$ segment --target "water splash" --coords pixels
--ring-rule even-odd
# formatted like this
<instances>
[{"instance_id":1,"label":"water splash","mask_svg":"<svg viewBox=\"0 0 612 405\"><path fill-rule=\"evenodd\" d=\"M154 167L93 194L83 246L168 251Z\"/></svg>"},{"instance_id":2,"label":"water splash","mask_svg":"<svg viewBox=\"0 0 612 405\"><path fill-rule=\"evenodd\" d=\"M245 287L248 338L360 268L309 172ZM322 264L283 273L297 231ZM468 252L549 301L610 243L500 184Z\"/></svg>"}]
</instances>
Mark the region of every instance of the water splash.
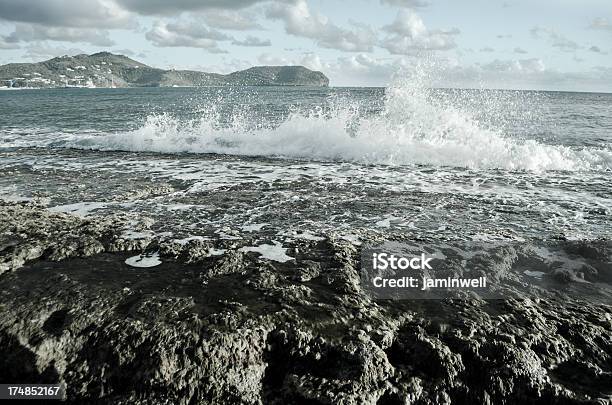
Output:
<instances>
[{"instance_id":1,"label":"water splash","mask_svg":"<svg viewBox=\"0 0 612 405\"><path fill-rule=\"evenodd\" d=\"M56 146L98 150L143 151L169 153L206 153L260 156L329 161L346 161L372 164L449 166L476 169L496 169L542 171L551 170L608 170L612 168L612 150L600 148L581 148L547 144L531 139L522 139L514 134L508 134L504 120L496 118L534 120L526 108L518 118L516 114L501 114L500 108L513 108L526 101L524 97L513 100L513 104L499 102L500 93L486 91L463 93L430 90L431 66L421 66L408 73L399 74L386 90L382 110L374 114L360 113L361 108L352 101L345 98L330 100L326 106L304 111L293 111L280 123L269 124L262 123L245 112L234 112L229 118L218 111L219 102L206 105L198 119L181 119L168 114L151 114L141 127L133 131L109 134L73 134L57 137L47 146Z\"/></svg>"}]
</instances>

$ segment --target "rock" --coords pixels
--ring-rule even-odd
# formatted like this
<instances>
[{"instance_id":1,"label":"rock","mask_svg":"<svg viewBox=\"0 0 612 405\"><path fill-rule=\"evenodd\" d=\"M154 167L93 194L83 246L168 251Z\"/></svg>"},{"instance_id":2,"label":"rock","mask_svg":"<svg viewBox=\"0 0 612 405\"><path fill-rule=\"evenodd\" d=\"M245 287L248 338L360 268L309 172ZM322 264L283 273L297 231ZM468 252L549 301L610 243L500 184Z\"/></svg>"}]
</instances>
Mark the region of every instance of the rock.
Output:
<instances>
[{"instance_id":1,"label":"rock","mask_svg":"<svg viewBox=\"0 0 612 405\"><path fill-rule=\"evenodd\" d=\"M612 395L612 306L551 294L534 299L405 301L373 300L363 293L358 276L359 248L348 242L331 238L315 243L301 243L296 260L285 263L269 262L239 252L240 244L219 256L207 255L209 242L197 241L173 248L161 242L152 244L164 259L161 265L148 269L128 268L123 261L134 254L119 252L109 247L132 249L131 242L120 242L121 217L83 219L63 214L53 214L31 204L2 205L2 262L11 264L0 277L0 381L66 383L68 403L173 404L211 403L266 404L309 403L329 404L550 403L606 403Z\"/></svg>"},{"instance_id":2,"label":"rock","mask_svg":"<svg viewBox=\"0 0 612 405\"><path fill-rule=\"evenodd\" d=\"M67 214L50 212L35 204L29 203L14 204L0 201L0 274L20 267L29 261L42 258L54 261L58 261L70 257L89 256L106 251L130 251L143 249L149 243L149 239L132 239L121 237L122 230L133 225L134 219L119 215L114 215L102 218L83 218ZM140 226L147 226L144 222Z\"/></svg>"}]
</instances>

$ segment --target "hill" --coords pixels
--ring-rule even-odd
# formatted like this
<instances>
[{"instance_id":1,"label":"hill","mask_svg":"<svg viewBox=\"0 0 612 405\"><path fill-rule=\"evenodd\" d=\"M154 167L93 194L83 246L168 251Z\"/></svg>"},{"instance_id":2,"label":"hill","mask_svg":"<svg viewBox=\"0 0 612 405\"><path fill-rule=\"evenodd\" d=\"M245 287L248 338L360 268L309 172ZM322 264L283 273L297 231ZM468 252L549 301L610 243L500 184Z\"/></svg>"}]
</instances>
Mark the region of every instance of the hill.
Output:
<instances>
[{"instance_id":1,"label":"hill","mask_svg":"<svg viewBox=\"0 0 612 405\"><path fill-rule=\"evenodd\" d=\"M329 86L329 80L323 73L310 70L301 66L261 66L225 75L198 71L178 70L167 70L151 67L125 56L104 52L89 55L64 56L37 63L14 63L0 66L0 86L11 87L28 87L43 88L66 87L167 87L186 86L193 87L234 85L251 86Z\"/></svg>"}]
</instances>

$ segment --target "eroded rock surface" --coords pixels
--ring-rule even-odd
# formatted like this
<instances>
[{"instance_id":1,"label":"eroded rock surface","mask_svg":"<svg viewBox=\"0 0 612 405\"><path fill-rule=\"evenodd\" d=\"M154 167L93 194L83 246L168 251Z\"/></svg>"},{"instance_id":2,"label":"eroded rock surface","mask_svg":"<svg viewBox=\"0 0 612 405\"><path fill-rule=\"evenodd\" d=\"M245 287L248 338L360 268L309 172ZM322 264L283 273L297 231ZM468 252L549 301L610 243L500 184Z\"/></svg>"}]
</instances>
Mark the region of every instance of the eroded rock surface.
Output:
<instances>
[{"instance_id":1,"label":"eroded rock surface","mask_svg":"<svg viewBox=\"0 0 612 405\"><path fill-rule=\"evenodd\" d=\"M135 225L141 228L146 228L148 220L129 218L124 215L114 215L93 220L65 214L51 212L34 203L25 203L17 204L0 201L0 273L21 267L25 262L37 259L47 259L56 261L71 257L89 256L106 251L125 251L141 249L149 243L148 239L143 237L134 238L123 232L130 226Z\"/></svg>"},{"instance_id":2,"label":"eroded rock surface","mask_svg":"<svg viewBox=\"0 0 612 405\"><path fill-rule=\"evenodd\" d=\"M193 240L185 243L121 237L125 217L83 218L48 212L32 204L7 204L0 206L1 227L0 324L0 381L66 383L69 403L172 404L218 403L265 404L314 403L324 404L555 403L610 403L612 396L612 306L549 296L513 300L377 301L370 299L359 285L359 246L329 235L321 240L294 240L286 252L295 259L282 263L239 250L250 240ZM123 263L133 249L159 250L163 265L139 270Z\"/></svg>"}]
</instances>

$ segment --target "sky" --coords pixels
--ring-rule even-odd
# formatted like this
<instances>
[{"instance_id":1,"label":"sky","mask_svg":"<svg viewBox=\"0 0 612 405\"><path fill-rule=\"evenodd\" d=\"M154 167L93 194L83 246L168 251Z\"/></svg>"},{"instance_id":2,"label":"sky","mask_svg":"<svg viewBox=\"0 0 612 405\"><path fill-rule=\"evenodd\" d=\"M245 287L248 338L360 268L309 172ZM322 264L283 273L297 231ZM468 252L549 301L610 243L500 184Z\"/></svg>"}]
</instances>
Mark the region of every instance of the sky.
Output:
<instances>
[{"instance_id":1,"label":"sky","mask_svg":"<svg viewBox=\"0 0 612 405\"><path fill-rule=\"evenodd\" d=\"M393 76L411 73L416 66L429 72L431 86L454 87L612 92L612 0L249 0L0 0L0 64L39 61L66 54L92 53L104 50L123 54L155 67L199 70L226 73L258 65L301 65L324 72L330 78L332 86L386 86Z\"/></svg>"}]
</instances>

